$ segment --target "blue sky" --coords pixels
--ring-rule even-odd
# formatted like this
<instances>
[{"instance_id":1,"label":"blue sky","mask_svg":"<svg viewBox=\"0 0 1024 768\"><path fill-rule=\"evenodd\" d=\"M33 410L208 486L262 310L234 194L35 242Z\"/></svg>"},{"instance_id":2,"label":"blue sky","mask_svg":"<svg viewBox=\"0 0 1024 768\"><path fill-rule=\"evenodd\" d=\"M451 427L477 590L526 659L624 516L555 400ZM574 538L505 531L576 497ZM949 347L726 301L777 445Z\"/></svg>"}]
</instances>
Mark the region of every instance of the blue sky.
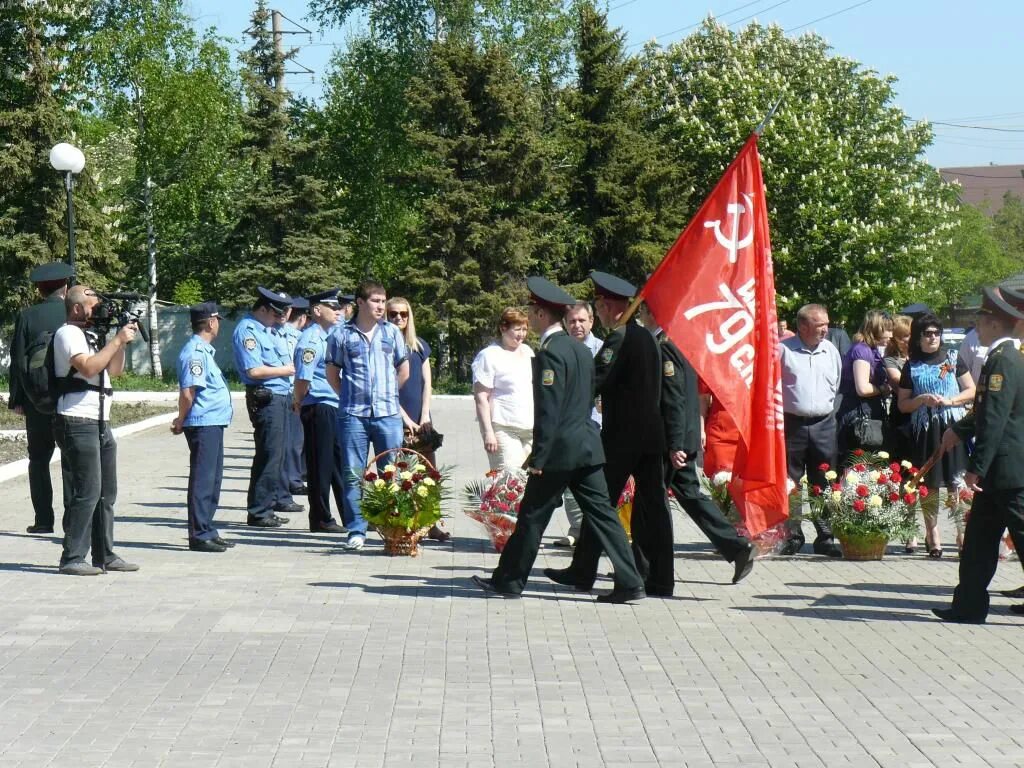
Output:
<instances>
[{"instance_id":1,"label":"blue sky","mask_svg":"<svg viewBox=\"0 0 1024 768\"><path fill-rule=\"evenodd\" d=\"M610 22L626 30L628 44L637 46L654 37L665 44L685 36L687 30L666 34L700 22L710 12L725 23L741 26L753 18L763 23L775 22L796 34L812 29L827 39L837 54L849 57L882 74L897 76L897 103L912 117L967 125L1013 129L1017 132L936 126L936 141L926 155L937 166L1024 163L1024 78L1021 71L1024 22L1024 3L1020 0L759 0L610 0ZM288 86L293 92L318 98L332 52L359 30L356 24L344 29L321 29L306 18L308 4L303 0L270 0L270 5L313 32L311 43L307 35L288 36L293 45L302 47L296 61L313 70L315 76L288 74ZM248 0L191 0L191 12L200 27L215 26L225 36L240 40L255 2ZM808 26L804 24L837 13Z\"/></svg>"}]
</instances>

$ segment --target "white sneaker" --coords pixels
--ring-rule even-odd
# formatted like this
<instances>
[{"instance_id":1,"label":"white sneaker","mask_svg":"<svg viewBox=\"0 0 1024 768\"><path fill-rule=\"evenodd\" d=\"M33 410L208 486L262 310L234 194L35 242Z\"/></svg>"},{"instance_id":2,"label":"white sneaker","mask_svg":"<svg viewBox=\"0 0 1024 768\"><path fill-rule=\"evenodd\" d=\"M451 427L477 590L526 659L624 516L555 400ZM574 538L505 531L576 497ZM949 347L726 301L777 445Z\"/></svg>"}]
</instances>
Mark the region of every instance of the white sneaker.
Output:
<instances>
[{"instance_id":1,"label":"white sneaker","mask_svg":"<svg viewBox=\"0 0 1024 768\"><path fill-rule=\"evenodd\" d=\"M365 536L357 534L350 536L344 544L344 548L351 551L361 550L364 546L365 542Z\"/></svg>"},{"instance_id":2,"label":"white sneaker","mask_svg":"<svg viewBox=\"0 0 1024 768\"><path fill-rule=\"evenodd\" d=\"M576 542L576 538L570 535L566 535L568 536L561 537L555 540L554 545L560 547L566 547L571 548L575 547Z\"/></svg>"}]
</instances>

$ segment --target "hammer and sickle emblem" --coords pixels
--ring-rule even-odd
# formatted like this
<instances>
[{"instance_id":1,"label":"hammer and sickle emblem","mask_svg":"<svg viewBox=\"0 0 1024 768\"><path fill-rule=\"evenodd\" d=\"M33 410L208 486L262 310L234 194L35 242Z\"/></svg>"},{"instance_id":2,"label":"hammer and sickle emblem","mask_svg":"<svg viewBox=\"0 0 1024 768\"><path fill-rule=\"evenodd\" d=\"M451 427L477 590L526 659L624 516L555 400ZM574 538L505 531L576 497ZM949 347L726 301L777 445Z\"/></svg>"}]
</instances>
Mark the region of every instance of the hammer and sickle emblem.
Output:
<instances>
[{"instance_id":1,"label":"hammer and sickle emblem","mask_svg":"<svg viewBox=\"0 0 1024 768\"><path fill-rule=\"evenodd\" d=\"M751 195L743 192L742 196L747 206L739 203L729 203L726 208L727 214L732 217L732 228L731 237L727 237L721 230L721 220L708 221L704 222L704 228L713 228L715 236L719 244L728 250L731 264L737 262L737 252L749 246L753 239L753 222L751 221L749 232L743 238L739 239L740 218L744 213L753 212L753 203Z\"/></svg>"}]
</instances>

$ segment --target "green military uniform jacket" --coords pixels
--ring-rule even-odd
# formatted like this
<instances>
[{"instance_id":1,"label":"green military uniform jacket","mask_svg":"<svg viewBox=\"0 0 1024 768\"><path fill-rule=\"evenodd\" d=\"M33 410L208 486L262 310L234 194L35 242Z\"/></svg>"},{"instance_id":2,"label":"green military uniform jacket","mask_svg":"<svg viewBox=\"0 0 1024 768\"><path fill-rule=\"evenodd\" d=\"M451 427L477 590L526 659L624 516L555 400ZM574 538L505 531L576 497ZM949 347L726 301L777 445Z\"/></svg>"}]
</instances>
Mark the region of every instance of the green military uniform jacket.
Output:
<instances>
[{"instance_id":1,"label":"green military uniform jacket","mask_svg":"<svg viewBox=\"0 0 1024 768\"><path fill-rule=\"evenodd\" d=\"M42 333L47 331L54 332L66 322L65 301L58 295L52 295L40 303L27 308L20 313L15 324L11 348L9 408L32 407L24 388L23 377L27 374L25 355L26 348Z\"/></svg>"},{"instance_id":2,"label":"green military uniform jacket","mask_svg":"<svg viewBox=\"0 0 1024 768\"><path fill-rule=\"evenodd\" d=\"M662 370L661 354L657 342L648 330L631 321L609 333L596 358L596 391L601 396L602 410L602 423L601 434L606 453L620 455L662 454L665 450L664 428L660 411Z\"/></svg>"},{"instance_id":3,"label":"green military uniform jacket","mask_svg":"<svg viewBox=\"0 0 1024 768\"><path fill-rule=\"evenodd\" d=\"M601 465L606 461L597 425L590 418L594 392L594 365L592 353L585 345L573 339L563 331L557 331L544 339L534 359L534 434L529 466L546 471L567 471Z\"/></svg>"},{"instance_id":4,"label":"green military uniform jacket","mask_svg":"<svg viewBox=\"0 0 1024 768\"><path fill-rule=\"evenodd\" d=\"M968 470L982 477L982 487L993 490L1024 488L1024 361L1024 357L1011 341L1005 341L990 351L981 372L972 413L953 426L954 432L963 440L975 436L975 448L968 465Z\"/></svg>"},{"instance_id":5,"label":"green military uniform jacket","mask_svg":"<svg viewBox=\"0 0 1024 768\"><path fill-rule=\"evenodd\" d=\"M700 417L697 378L696 372L663 330L659 330L656 337L661 352L662 368L661 393L661 409L668 452L683 451L690 457L695 457L700 450Z\"/></svg>"}]
</instances>

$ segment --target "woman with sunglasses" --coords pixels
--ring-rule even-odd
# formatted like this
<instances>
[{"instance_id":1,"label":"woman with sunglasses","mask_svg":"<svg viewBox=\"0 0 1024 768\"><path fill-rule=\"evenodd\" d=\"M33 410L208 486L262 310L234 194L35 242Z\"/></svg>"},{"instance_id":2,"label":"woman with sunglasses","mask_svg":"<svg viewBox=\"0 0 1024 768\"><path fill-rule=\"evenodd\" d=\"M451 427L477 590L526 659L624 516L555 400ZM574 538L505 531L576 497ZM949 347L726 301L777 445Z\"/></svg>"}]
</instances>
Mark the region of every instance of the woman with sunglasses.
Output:
<instances>
[{"instance_id":1,"label":"woman with sunglasses","mask_svg":"<svg viewBox=\"0 0 1024 768\"><path fill-rule=\"evenodd\" d=\"M399 391L399 405L404 428L404 445L420 452L436 468L435 449L437 445L430 412L432 392L432 377L430 361L431 349L428 343L416 334L414 317L408 300L401 297L393 297L386 302L386 316L389 322L394 325L402 332L409 354L409 377ZM438 525L434 525L428 533L428 537L440 541L447 541L452 536Z\"/></svg>"},{"instance_id":2,"label":"woman with sunglasses","mask_svg":"<svg viewBox=\"0 0 1024 768\"><path fill-rule=\"evenodd\" d=\"M903 367L898 392L898 406L901 413L910 414L912 454L910 458L918 466L922 466L938 447L945 428L965 416L965 405L973 401L975 389L969 370L954 350L944 350L942 346L942 325L936 316L930 313L916 317L911 326L908 363ZM944 454L921 482L932 492L920 500L926 530L925 537L929 557L939 559L943 554L939 526L939 489L945 487L948 492L954 492L954 478L967 467L967 454L962 444ZM958 524L957 545L962 546L962 531Z\"/></svg>"}]
</instances>

